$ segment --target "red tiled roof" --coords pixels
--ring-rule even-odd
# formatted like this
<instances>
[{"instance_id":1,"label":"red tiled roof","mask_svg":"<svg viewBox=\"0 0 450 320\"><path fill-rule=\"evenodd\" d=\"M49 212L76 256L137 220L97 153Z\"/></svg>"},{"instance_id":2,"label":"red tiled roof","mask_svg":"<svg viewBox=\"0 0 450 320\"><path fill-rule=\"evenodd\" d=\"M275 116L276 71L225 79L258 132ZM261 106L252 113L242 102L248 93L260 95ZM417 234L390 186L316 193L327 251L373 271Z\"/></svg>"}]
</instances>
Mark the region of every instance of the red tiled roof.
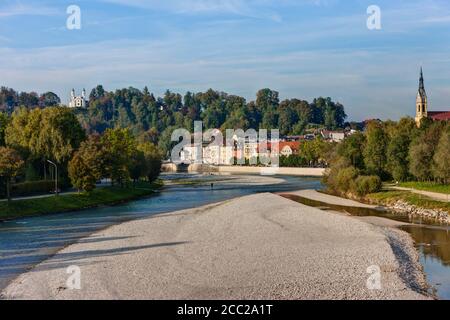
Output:
<instances>
[{"instance_id":1,"label":"red tiled roof","mask_svg":"<svg viewBox=\"0 0 450 320\"><path fill-rule=\"evenodd\" d=\"M284 147L289 146L292 150L292 151L296 153L297 152L300 150L300 141L284 142L280 141L278 150L281 152L282 151ZM272 150L272 144L271 142L267 142L267 149L268 151ZM262 143L258 144L258 151L259 153L262 148Z\"/></svg>"},{"instance_id":2,"label":"red tiled roof","mask_svg":"<svg viewBox=\"0 0 450 320\"><path fill-rule=\"evenodd\" d=\"M445 120L450 121L450 111L435 111L431 112L428 112L428 116L434 120L445 121Z\"/></svg>"},{"instance_id":3,"label":"red tiled roof","mask_svg":"<svg viewBox=\"0 0 450 320\"><path fill-rule=\"evenodd\" d=\"M279 147L280 152L284 147L288 146L295 152L299 150L300 148L300 142L298 141L294 141L296 142L280 142Z\"/></svg>"}]
</instances>

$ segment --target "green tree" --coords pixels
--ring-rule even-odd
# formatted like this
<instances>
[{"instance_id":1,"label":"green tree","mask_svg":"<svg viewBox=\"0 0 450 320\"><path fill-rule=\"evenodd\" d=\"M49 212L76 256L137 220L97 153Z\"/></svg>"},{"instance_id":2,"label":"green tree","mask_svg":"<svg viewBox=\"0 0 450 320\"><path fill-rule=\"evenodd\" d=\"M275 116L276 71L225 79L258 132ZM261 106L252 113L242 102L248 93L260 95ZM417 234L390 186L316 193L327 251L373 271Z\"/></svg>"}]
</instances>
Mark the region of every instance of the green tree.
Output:
<instances>
[{"instance_id":1,"label":"green tree","mask_svg":"<svg viewBox=\"0 0 450 320\"><path fill-rule=\"evenodd\" d=\"M9 203L11 200L11 195L10 191L11 187L11 180L19 174L24 164L24 163L19 153L15 150L10 148L4 147L0 147L0 177L3 177L5 179L6 183L7 198Z\"/></svg>"},{"instance_id":2,"label":"green tree","mask_svg":"<svg viewBox=\"0 0 450 320\"><path fill-rule=\"evenodd\" d=\"M406 181L409 177L409 152L411 143L416 127L414 120L411 118L402 118L398 124L392 123L384 124L390 138L390 141L387 148L387 168L392 176L397 181Z\"/></svg>"},{"instance_id":3,"label":"green tree","mask_svg":"<svg viewBox=\"0 0 450 320\"><path fill-rule=\"evenodd\" d=\"M42 107L52 107L57 106L61 104L61 100L60 99L55 93L51 92L47 92L43 94L42 94L39 99L40 100L39 102Z\"/></svg>"},{"instance_id":4,"label":"green tree","mask_svg":"<svg viewBox=\"0 0 450 320\"><path fill-rule=\"evenodd\" d=\"M122 185L130 178L129 166L133 155L136 149L136 142L130 131L126 129L115 128L117 129L108 129L101 138L101 142L104 148L105 154L105 164L104 166L106 174L111 180L113 184L116 182Z\"/></svg>"},{"instance_id":5,"label":"green tree","mask_svg":"<svg viewBox=\"0 0 450 320\"><path fill-rule=\"evenodd\" d=\"M364 151L364 158L365 166L369 174L377 175L384 178L387 159L386 154L387 146L388 142L388 138L383 129L382 125L375 122L371 122L368 126L367 130L366 135L367 142Z\"/></svg>"},{"instance_id":6,"label":"green tree","mask_svg":"<svg viewBox=\"0 0 450 320\"><path fill-rule=\"evenodd\" d=\"M413 140L409 151L410 173L420 181L431 181L433 177L433 172L432 170L434 153L438 146L445 123L441 122L428 123L423 121L424 126L420 128L420 134Z\"/></svg>"},{"instance_id":7,"label":"green tree","mask_svg":"<svg viewBox=\"0 0 450 320\"><path fill-rule=\"evenodd\" d=\"M448 125L446 129L442 134L436 149L433 159L433 163L432 170L434 177L443 183L450 183L450 125Z\"/></svg>"},{"instance_id":8,"label":"green tree","mask_svg":"<svg viewBox=\"0 0 450 320\"><path fill-rule=\"evenodd\" d=\"M42 110L42 114L40 126L40 132L36 149L39 153L43 154L46 159L53 159L61 164L67 163L74 153L79 147L82 141L86 140L86 135L78 120L74 114L70 109L62 107L56 107L52 108L47 108Z\"/></svg>"},{"instance_id":9,"label":"green tree","mask_svg":"<svg viewBox=\"0 0 450 320\"><path fill-rule=\"evenodd\" d=\"M397 133L393 135L388 146L387 151L387 167L389 171L393 178L397 181L406 181L409 176L409 156L410 138L408 135L401 132L397 132Z\"/></svg>"},{"instance_id":10,"label":"green tree","mask_svg":"<svg viewBox=\"0 0 450 320\"><path fill-rule=\"evenodd\" d=\"M0 146L5 146L5 134L6 128L9 122L9 117L4 113L0 112Z\"/></svg>"},{"instance_id":11,"label":"green tree","mask_svg":"<svg viewBox=\"0 0 450 320\"><path fill-rule=\"evenodd\" d=\"M156 180L159 175L161 171L162 161L162 156L157 146L149 142L145 142L137 145L137 149L144 154L145 161L146 165L145 170L145 174L150 182Z\"/></svg>"},{"instance_id":12,"label":"green tree","mask_svg":"<svg viewBox=\"0 0 450 320\"><path fill-rule=\"evenodd\" d=\"M361 170L365 170L364 157L364 150L366 139L363 133L358 132L346 138L342 143L338 145L337 150L338 155L344 158L356 168Z\"/></svg>"},{"instance_id":13,"label":"green tree","mask_svg":"<svg viewBox=\"0 0 450 320\"><path fill-rule=\"evenodd\" d=\"M256 104L257 108L261 111L262 117L261 128L268 130L278 128L278 115L279 97L279 93L270 89L266 88L258 91L257 95Z\"/></svg>"},{"instance_id":14,"label":"green tree","mask_svg":"<svg viewBox=\"0 0 450 320\"><path fill-rule=\"evenodd\" d=\"M82 143L78 151L74 155L68 165L68 174L73 186L80 190L89 192L96 188L96 182L100 180L104 175L105 153L101 144L99 136L90 136L88 140Z\"/></svg>"},{"instance_id":15,"label":"green tree","mask_svg":"<svg viewBox=\"0 0 450 320\"><path fill-rule=\"evenodd\" d=\"M146 160L144 152L140 150L136 149L133 153L130 159L129 168L130 178L135 182L139 181L140 178L146 176L147 174L148 168L148 164Z\"/></svg>"}]
</instances>

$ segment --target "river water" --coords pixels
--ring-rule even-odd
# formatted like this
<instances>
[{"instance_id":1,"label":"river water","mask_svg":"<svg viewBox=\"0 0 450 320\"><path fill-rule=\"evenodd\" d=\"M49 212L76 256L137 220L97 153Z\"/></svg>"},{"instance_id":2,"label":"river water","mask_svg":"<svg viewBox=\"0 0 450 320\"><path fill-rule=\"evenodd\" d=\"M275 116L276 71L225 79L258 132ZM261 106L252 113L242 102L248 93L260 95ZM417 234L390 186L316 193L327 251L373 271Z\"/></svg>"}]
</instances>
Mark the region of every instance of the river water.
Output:
<instances>
[{"instance_id":1,"label":"river water","mask_svg":"<svg viewBox=\"0 0 450 320\"><path fill-rule=\"evenodd\" d=\"M313 178L277 177L283 179L283 183L271 185L243 185L239 183L234 184L232 179L225 184L215 183L212 190L209 183L196 185L191 183L195 181L204 182L205 177L200 175L177 174L173 175L163 174L162 179L169 183L175 181L183 181L187 180L189 184L181 185L170 185L165 187L158 193L148 198L113 207L107 207L20 219L0 223L0 292L13 279L49 257L61 249L94 232L115 224L135 219L143 218L157 214L196 207L258 192L279 192L303 189L312 189L321 188L320 179ZM234 177L223 177L223 179L229 179Z\"/></svg>"},{"instance_id":2,"label":"river water","mask_svg":"<svg viewBox=\"0 0 450 320\"><path fill-rule=\"evenodd\" d=\"M289 191L305 189L321 189L321 184L318 178L278 177L284 181L280 184L266 185L249 185L233 182L232 176L222 179L232 179L224 183L216 182L213 187L204 181L205 176L188 174L166 174L161 177L170 184L156 194L148 198L113 207L107 207L7 221L0 224L0 292L13 279L49 257L61 249L92 233L112 225L157 214L192 208L250 194L264 192L274 192L281 193ZM328 208L332 210L344 211L353 215L364 216L374 215L413 224L400 228L412 235L416 243L428 282L432 285L435 294L442 299L450 299L450 228L430 221L425 222L420 219L375 210L329 205L295 196L294 200L313 207ZM177 180L186 184L176 184Z\"/></svg>"}]
</instances>

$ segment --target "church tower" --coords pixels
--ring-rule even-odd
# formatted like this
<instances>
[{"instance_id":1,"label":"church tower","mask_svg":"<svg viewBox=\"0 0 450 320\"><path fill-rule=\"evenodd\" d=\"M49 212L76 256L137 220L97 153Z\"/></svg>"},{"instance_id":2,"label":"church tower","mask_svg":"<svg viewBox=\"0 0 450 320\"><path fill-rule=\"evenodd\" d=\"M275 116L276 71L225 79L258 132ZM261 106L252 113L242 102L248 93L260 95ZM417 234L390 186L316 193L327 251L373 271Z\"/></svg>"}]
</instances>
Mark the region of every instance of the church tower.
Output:
<instances>
[{"instance_id":1,"label":"church tower","mask_svg":"<svg viewBox=\"0 0 450 320\"><path fill-rule=\"evenodd\" d=\"M417 126L419 127L422 119L428 117L428 102L424 84L424 82L423 71L421 67L420 79L419 84L419 88L416 101L416 118L415 118Z\"/></svg>"}]
</instances>

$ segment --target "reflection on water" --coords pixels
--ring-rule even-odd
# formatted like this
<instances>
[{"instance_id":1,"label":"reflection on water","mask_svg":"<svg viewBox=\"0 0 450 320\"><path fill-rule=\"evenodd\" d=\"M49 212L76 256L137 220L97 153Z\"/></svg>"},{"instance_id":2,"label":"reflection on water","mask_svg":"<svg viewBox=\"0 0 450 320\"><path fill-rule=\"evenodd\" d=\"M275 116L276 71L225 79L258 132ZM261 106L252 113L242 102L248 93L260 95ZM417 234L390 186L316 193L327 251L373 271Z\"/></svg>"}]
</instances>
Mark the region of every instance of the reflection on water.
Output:
<instances>
[{"instance_id":1,"label":"reflection on water","mask_svg":"<svg viewBox=\"0 0 450 320\"><path fill-rule=\"evenodd\" d=\"M331 210L346 213L355 216L373 216L382 217L397 221L408 223L408 225L401 226L400 229L407 232L411 235L415 242L420 255L420 261L427 276L427 280L432 287L433 292L441 299L450 300L450 227L439 223L434 220L424 220L419 217L411 217L406 214L399 214L380 209L361 208L333 205L293 195L283 195L284 197L308 206L319 208L323 210Z\"/></svg>"},{"instance_id":2,"label":"reflection on water","mask_svg":"<svg viewBox=\"0 0 450 320\"><path fill-rule=\"evenodd\" d=\"M62 248L75 242L81 238L101 229L115 224L134 219L145 218L156 214L191 208L204 205L258 192L280 192L301 189L315 189L320 187L320 179L308 178L282 177L284 182L280 184L264 186L252 186L233 183L233 176L229 176L226 184L215 183L212 191L210 184L186 185L171 185L166 187L160 192L151 197L118 206L92 209L74 212L20 219L0 223L0 290L6 286L12 279L44 260ZM205 179L205 176L197 175L178 174L174 175L163 175L163 180L172 180L183 179L187 180L198 179Z\"/></svg>"},{"instance_id":3,"label":"reflection on water","mask_svg":"<svg viewBox=\"0 0 450 320\"><path fill-rule=\"evenodd\" d=\"M417 226L402 226L401 229L411 234L416 243L416 246L419 252L421 262L427 275L428 282L432 285L435 292L440 298L450 300L450 227L445 227L439 228L435 227Z\"/></svg>"}]
</instances>

